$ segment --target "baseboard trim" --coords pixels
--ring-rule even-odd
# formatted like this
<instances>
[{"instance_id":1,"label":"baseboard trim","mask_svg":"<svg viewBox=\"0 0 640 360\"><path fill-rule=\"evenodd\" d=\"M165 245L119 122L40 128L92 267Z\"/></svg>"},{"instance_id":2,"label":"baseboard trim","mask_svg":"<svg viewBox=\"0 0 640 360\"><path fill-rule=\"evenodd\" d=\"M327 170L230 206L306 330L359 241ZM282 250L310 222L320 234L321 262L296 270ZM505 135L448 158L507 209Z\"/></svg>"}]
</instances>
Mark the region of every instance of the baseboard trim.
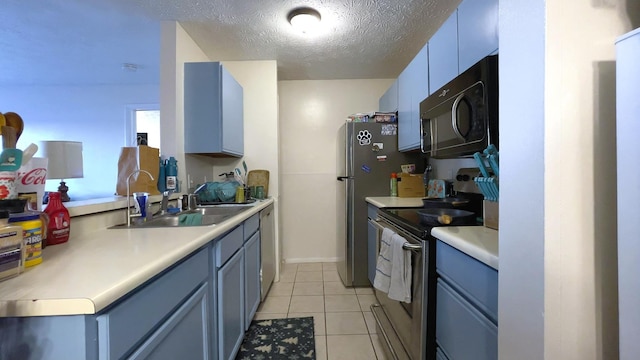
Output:
<instances>
[{"instance_id":1,"label":"baseboard trim","mask_svg":"<svg viewBox=\"0 0 640 360\"><path fill-rule=\"evenodd\" d=\"M336 257L331 257L333 258L294 258L284 259L284 262L287 263L293 264L298 263L319 263L317 262L334 263L340 261L340 259Z\"/></svg>"}]
</instances>

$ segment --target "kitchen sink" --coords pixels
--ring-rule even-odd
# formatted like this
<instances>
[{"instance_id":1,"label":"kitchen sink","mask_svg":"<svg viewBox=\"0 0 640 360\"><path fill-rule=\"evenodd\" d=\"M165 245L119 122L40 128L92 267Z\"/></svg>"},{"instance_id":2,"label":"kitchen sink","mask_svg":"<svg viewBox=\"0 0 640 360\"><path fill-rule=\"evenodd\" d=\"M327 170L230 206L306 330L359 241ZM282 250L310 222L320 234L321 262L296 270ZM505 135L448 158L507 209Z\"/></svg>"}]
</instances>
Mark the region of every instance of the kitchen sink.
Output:
<instances>
[{"instance_id":1,"label":"kitchen sink","mask_svg":"<svg viewBox=\"0 0 640 360\"><path fill-rule=\"evenodd\" d=\"M132 219L131 225L123 224L110 227L109 229L138 228L150 228L173 227L200 226L208 226L218 224L234 216L251 208L252 206L233 205L227 206L219 206L221 205L210 206L204 205L192 210L183 211L177 214L166 214L158 216L144 222L138 222L137 219ZM190 215L197 214L201 215L202 222L196 225L183 223L180 222L181 215Z\"/></svg>"}]
</instances>

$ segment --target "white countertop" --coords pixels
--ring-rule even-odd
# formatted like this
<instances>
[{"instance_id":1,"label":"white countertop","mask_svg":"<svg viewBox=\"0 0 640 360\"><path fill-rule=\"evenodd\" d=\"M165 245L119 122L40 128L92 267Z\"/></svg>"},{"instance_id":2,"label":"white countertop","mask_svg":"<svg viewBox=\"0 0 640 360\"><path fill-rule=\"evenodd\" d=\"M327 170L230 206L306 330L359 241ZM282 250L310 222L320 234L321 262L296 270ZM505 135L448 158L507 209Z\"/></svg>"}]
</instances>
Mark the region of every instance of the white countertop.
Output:
<instances>
[{"instance_id":1,"label":"white countertop","mask_svg":"<svg viewBox=\"0 0 640 360\"><path fill-rule=\"evenodd\" d=\"M431 230L431 235L455 248L497 270L499 266L498 251L498 231L482 226L453 226L449 227L436 227Z\"/></svg>"},{"instance_id":2,"label":"white countertop","mask_svg":"<svg viewBox=\"0 0 640 360\"><path fill-rule=\"evenodd\" d=\"M273 202L272 198L257 203L251 208L217 225L171 228L123 229L100 229L81 238L72 237L67 243L47 247L44 251L44 261L39 265L29 268L19 276L0 282L0 317L92 314L96 313L186 256L220 236Z\"/></svg>"},{"instance_id":3,"label":"white countertop","mask_svg":"<svg viewBox=\"0 0 640 360\"><path fill-rule=\"evenodd\" d=\"M422 197L392 197L366 197L365 201L375 206L380 208L389 207L423 207Z\"/></svg>"}]
</instances>

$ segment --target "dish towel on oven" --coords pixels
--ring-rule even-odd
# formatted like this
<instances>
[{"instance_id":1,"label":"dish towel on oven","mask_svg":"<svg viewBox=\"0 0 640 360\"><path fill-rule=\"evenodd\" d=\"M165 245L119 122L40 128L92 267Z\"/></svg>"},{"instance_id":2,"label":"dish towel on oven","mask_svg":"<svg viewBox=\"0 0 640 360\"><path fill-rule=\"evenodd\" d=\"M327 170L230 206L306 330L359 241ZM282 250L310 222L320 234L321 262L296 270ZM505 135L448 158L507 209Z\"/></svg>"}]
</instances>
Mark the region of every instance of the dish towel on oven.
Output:
<instances>
[{"instance_id":1,"label":"dish towel on oven","mask_svg":"<svg viewBox=\"0 0 640 360\"><path fill-rule=\"evenodd\" d=\"M374 280L374 287L379 290L388 294L388 297L395 300L411 303L411 255L409 251L405 251L402 247L407 240L386 227L382 233L380 245L380 250L376 266L376 274Z\"/></svg>"},{"instance_id":2,"label":"dish towel on oven","mask_svg":"<svg viewBox=\"0 0 640 360\"><path fill-rule=\"evenodd\" d=\"M411 280L412 275L411 262L411 250L403 250L403 244L407 242L405 238L395 233L392 237L391 247L392 249L392 258L391 262L392 266L390 284L388 295L389 298L407 303L411 303Z\"/></svg>"},{"instance_id":3,"label":"dish towel on oven","mask_svg":"<svg viewBox=\"0 0 640 360\"><path fill-rule=\"evenodd\" d=\"M381 236L379 253L376 265L376 271L373 284L375 288L388 294L390 285L392 267L391 263L392 257L392 250L391 246L392 238L396 233L387 228L384 228Z\"/></svg>"}]
</instances>

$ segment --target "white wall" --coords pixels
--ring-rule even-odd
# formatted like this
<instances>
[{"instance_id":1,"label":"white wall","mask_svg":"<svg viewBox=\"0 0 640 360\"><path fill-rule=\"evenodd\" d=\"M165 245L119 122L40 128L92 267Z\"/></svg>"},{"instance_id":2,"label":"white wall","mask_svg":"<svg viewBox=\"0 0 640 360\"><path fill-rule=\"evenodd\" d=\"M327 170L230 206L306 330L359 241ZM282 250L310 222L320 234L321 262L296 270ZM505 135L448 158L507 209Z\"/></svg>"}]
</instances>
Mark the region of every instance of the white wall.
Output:
<instances>
[{"instance_id":1,"label":"white wall","mask_svg":"<svg viewBox=\"0 0 640 360\"><path fill-rule=\"evenodd\" d=\"M499 339L499 360L544 360L544 245L544 124L544 38L544 1L516 0L499 2L499 66L500 170L499 289L498 305Z\"/></svg>"},{"instance_id":2,"label":"white wall","mask_svg":"<svg viewBox=\"0 0 640 360\"><path fill-rule=\"evenodd\" d=\"M161 54L161 136L163 156L176 156L179 162L179 178L183 183L183 193L195 185L208 181L219 181L218 173L233 171L237 167L242 168L242 160L246 162L248 169L264 169L270 171L269 196L275 198L275 220L279 221L279 169L278 146L279 142L278 123L277 61L250 61L222 62L243 88L244 106L244 157L240 159L236 158L214 158L198 155L184 155L184 86L184 62L218 61L207 57L204 53L178 23L173 21L166 21L161 24L162 39ZM276 225L276 240L281 232Z\"/></svg>"},{"instance_id":3,"label":"white wall","mask_svg":"<svg viewBox=\"0 0 640 360\"><path fill-rule=\"evenodd\" d=\"M615 2L545 1L500 1L500 63L501 201L499 311L499 359L614 359L618 358L615 186L615 74L613 67L615 38L628 30Z\"/></svg>"},{"instance_id":4,"label":"white wall","mask_svg":"<svg viewBox=\"0 0 640 360\"><path fill-rule=\"evenodd\" d=\"M221 158L215 160L213 171L214 175L226 172L232 171L237 167L242 169L242 160L246 162L249 171L261 169L270 171L269 184L269 196L276 198L279 196L279 173L278 144L279 140L278 125L278 98L277 65L276 61L226 61L222 63L243 87L244 107L244 155L242 159L233 158L225 159Z\"/></svg>"},{"instance_id":5,"label":"white wall","mask_svg":"<svg viewBox=\"0 0 640 360\"><path fill-rule=\"evenodd\" d=\"M336 261L345 250L339 249L336 237L337 220L335 211L336 207L336 147L337 131L348 115L358 112L374 111L378 109L378 99L390 85L393 80L384 79L380 80L285 81L279 81L281 168L281 202L283 258L286 262Z\"/></svg>"},{"instance_id":6,"label":"white wall","mask_svg":"<svg viewBox=\"0 0 640 360\"><path fill-rule=\"evenodd\" d=\"M117 164L121 148L125 143L125 133L126 105L131 104L156 104L160 101L158 83L157 84L139 85L53 86L22 86L0 87L0 111L5 112L13 111L21 115L25 123L24 131L16 146L23 149L31 143L44 140L69 140L83 142L84 178L66 180L70 189L69 194L73 200L77 200L112 196L116 192ZM60 180L48 180L46 190L56 191Z\"/></svg>"},{"instance_id":7,"label":"white wall","mask_svg":"<svg viewBox=\"0 0 640 360\"><path fill-rule=\"evenodd\" d=\"M187 181L187 173L197 179L201 179L207 176L210 181L212 177L211 166L208 165L209 159L201 159L190 157L188 163L185 159L184 148L184 62L211 61L177 22L173 21L163 21L161 25L160 78L160 93L161 131L162 157L174 156L178 162L178 177L182 184L181 191L186 191L190 185Z\"/></svg>"}]
</instances>

